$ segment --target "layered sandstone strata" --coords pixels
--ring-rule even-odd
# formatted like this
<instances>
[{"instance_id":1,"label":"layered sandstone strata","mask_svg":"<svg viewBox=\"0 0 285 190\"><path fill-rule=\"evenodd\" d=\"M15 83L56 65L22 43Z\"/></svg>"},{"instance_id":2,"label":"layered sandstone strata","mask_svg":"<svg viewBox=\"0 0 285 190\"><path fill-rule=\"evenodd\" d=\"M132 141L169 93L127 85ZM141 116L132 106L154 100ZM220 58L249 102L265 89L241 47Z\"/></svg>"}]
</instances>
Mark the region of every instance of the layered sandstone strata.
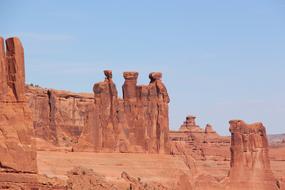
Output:
<instances>
[{"instance_id":1,"label":"layered sandstone strata","mask_svg":"<svg viewBox=\"0 0 285 190\"><path fill-rule=\"evenodd\" d=\"M210 124L207 124L204 129L197 125L195 119L197 117L190 115L186 117L185 121L180 127L179 131L169 131L169 138L172 143L172 154L176 154L175 144L178 142L182 142L184 144L186 152L197 160L208 160L206 159L215 160L221 160L221 161L230 159L230 150L229 152L230 144L230 138L221 136L216 132Z\"/></svg>"},{"instance_id":2,"label":"layered sandstone strata","mask_svg":"<svg viewBox=\"0 0 285 190\"><path fill-rule=\"evenodd\" d=\"M89 111L86 125L83 130L78 144L74 146L74 151L87 151L110 152L139 152L162 153L169 152L168 135L169 126L168 121L168 108L169 98L165 87L161 80L161 73L150 73L150 84L138 86L137 83L138 72L125 72L124 74L125 82L123 86L123 99L120 99L117 94L117 90L112 78L112 72L107 69L104 73L106 77L104 81L95 84L93 89L94 93L94 104L89 106Z\"/></svg>"},{"instance_id":3,"label":"layered sandstone strata","mask_svg":"<svg viewBox=\"0 0 285 190\"><path fill-rule=\"evenodd\" d=\"M246 189L253 189L266 190L271 189L273 190L278 188L277 184L270 167L270 163L268 153L268 143L265 128L262 123L247 124L241 120L230 120L231 144L231 167L229 175L230 183L229 189L233 190Z\"/></svg>"}]
</instances>

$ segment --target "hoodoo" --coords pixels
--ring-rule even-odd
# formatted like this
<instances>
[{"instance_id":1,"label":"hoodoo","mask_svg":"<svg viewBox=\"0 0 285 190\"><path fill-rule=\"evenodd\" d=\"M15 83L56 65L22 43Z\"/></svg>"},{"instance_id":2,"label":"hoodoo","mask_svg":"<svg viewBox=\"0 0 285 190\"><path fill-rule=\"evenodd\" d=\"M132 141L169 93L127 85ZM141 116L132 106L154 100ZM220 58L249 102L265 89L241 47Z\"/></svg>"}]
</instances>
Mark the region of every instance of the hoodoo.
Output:
<instances>
[{"instance_id":1,"label":"hoodoo","mask_svg":"<svg viewBox=\"0 0 285 190\"><path fill-rule=\"evenodd\" d=\"M195 121L196 117L192 115L189 115L180 127L179 131L169 131L169 138L172 144L172 154L176 154L176 142L181 143L181 142L185 144L185 149L191 156L197 160L229 160L230 153L229 152L230 142L230 138L221 136L216 132L210 124L207 124L204 129L197 125Z\"/></svg>"},{"instance_id":2,"label":"hoodoo","mask_svg":"<svg viewBox=\"0 0 285 190\"><path fill-rule=\"evenodd\" d=\"M230 181L230 190L253 189L264 190L273 189L271 190L278 189L277 184L270 167L270 163L268 153L268 143L265 128L262 123L247 124L241 120L232 120L228 123L230 123L231 140L231 167L229 175Z\"/></svg>"},{"instance_id":3,"label":"hoodoo","mask_svg":"<svg viewBox=\"0 0 285 190\"><path fill-rule=\"evenodd\" d=\"M116 86L112 79L112 71L104 70L105 77L104 81L95 84L93 89L94 93L94 104L90 106L86 124L79 139L79 143L74 146L73 150L78 151L116 152L138 152L161 153L169 153L168 133L169 129L168 114L168 107L169 99L167 91L161 80L162 74L157 72L149 74L151 80L149 85L137 85L138 72L124 72L125 81L123 87L123 99L118 98Z\"/></svg>"}]
</instances>

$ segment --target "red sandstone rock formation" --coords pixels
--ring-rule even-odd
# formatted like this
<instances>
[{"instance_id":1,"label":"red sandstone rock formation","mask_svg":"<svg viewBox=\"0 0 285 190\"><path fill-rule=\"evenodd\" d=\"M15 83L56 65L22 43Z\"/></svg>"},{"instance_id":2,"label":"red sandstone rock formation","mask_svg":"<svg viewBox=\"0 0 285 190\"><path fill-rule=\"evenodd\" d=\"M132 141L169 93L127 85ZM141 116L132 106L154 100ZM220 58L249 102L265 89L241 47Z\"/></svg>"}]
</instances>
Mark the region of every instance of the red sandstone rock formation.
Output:
<instances>
[{"instance_id":1,"label":"red sandstone rock formation","mask_svg":"<svg viewBox=\"0 0 285 190\"><path fill-rule=\"evenodd\" d=\"M110 152L115 152L117 149L117 142L119 134L118 127L118 123L119 125L117 114L118 116L119 101L115 84L113 83L111 71L103 71L106 77L104 81L99 83L96 83L93 88L94 94L94 103L90 105L87 121L86 125L80 137L78 145L75 145L74 150L85 151Z\"/></svg>"},{"instance_id":2,"label":"red sandstone rock formation","mask_svg":"<svg viewBox=\"0 0 285 190\"><path fill-rule=\"evenodd\" d=\"M19 39L17 38L10 38L6 40L6 51L5 51L3 38L0 38L0 189L7 189L20 190L24 189L61 190L66 189L60 185L51 185L56 181L37 174L37 165L35 143L33 139L34 133L32 119L32 114L27 104L25 96L25 81L24 58L23 48Z\"/></svg>"},{"instance_id":3,"label":"red sandstone rock formation","mask_svg":"<svg viewBox=\"0 0 285 190\"><path fill-rule=\"evenodd\" d=\"M172 142L171 145L171 149L170 154L175 155L180 155L185 164L194 176L197 172L197 167L195 161L195 160L191 155L191 154L186 148L186 143L182 141L177 141L179 142Z\"/></svg>"},{"instance_id":4,"label":"red sandstone rock formation","mask_svg":"<svg viewBox=\"0 0 285 190\"><path fill-rule=\"evenodd\" d=\"M168 137L169 124L168 113L168 109L169 97L166 88L161 80L162 74L156 72L150 73L149 77L151 81L149 85L142 85L138 86L137 81L138 73L134 72L125 72L124 74L125 82L123 86L124 111L128 126L129 130L128 131L130 144L135 145L137 148L140 147L145 151L153 153L162 153L169 152Z\"/></svg>"},{"instance_id":5,"label":"red sandstone rock formation","mask_svg":"<svg viewBox=\"0 0 285 190\"><path fill-rule=\"evenodd\" d=\"M222 181L218 179L209 174L203 170L198 166L197 167L197 162L192 158L191 153L187 150L185 145L186 143L182 141L178 142L172 142L171 153L172 154L176 156L180 156L188 168L190 172L188 175L182 173L178 174L176 174L177 182L174 189L180 190L181 189L209 190L220 190L224 189L225 185L225 183L221 182Z\"/></svg>"},{"instance_id":6,"label":"red sandstone rock formation","mask_svg":"<svg viewBox=\"0 0 285 190\"><path fill-rule=\"evenodd\" d=\"M88 106L94 104L94 98L92 94L76 93L71 92L39 88L41 87L26 86L26 95L28 102L29 107L32 111L33 119L33 124L35 131L36 137L43 139L55 145L60 146L71 146L77 143L83 129L85 125L88 112ZM38 149L42 147L37 146Z\"/></svg>"},{"instance_id":7,"label":"red sandstone rock formation","mask_svg":"<svg viewBox=\"0 0 285 190\"><path fill-rule=\"evenodd\" d=\"M115 185L108 183L104 177L105 176L100 175L96 173L91 169L87 169L82 167L76 167L72 169L72 170L68 172L67 177L68 175L67 188L69 190L115 190L119 189L115 187Z\"/></svg>"},{"instance_id":8,"label":"red sandstone rock formation","mask_svg":"<svg viewBox=\"0 0 285 190\"><path fill-rule=\"evenodd\" d=\"M151 73L150 76L151 81L149 85L141 86L137 86L137 81L138 73L134 72L125 72L124 74L125 82L123 86L123 100L118 97L116 87L112 80L112 71L103 71L106 77L104 81L95 84L93 89L94 93L94 105L91 104L86 125L80 137L78 145L73 146L75 151L88 151L111 152L140 152L161 153L165 153L169 152L168 135L169 126L168 121L168 108L169 98L165 87L161 80L161 73Z\"/></svg>"},{"instance_id":9,"label":"red sandstone rock formation","mask_svg":"<svg viewBox=\"0 0 285 190\"><path fill-rule=\"evenodd\" d=\"M190 132L188 131L195 132L203 132L203 130L197 125L196 124L196 120L195 122L196 117L191 115L190 115L186 117L186 120L180 128L179 131L185 131Z\"/></svg>"},{"instance_id":10,"label":"red sandstone rock formation","mask_svg":"<svg viewBox=\"0 0 285 190\"><path fill-rule=\"evenodd\" d=\"M6 53L4 50L4 40L0 37L0 58L1 62L0 69L1 76L0 97L0 170L5 171L20 172L37 173L36 158L36 154L33 140L32 139L33 133L31 113L26 104L24 90L25 85L24 62L24 55L23 48L19 39L17 38L10 38L6 40Z\"/></svg>"},{"instance_id":11,"label":"red sandstone rock formation","mask_svg":"<svg viewBox=\"0 0 285 190\"><path fill-rule=\"evenodd\" d=\"M156 182L152 182L146 183L142 182L140 178L135 179L137 178L132 177L125 172L122 172L121 176L124 180L130 184L130 185L129 189L132 190L168 190L170 189L166 187L161 184Z\"/></svg>"},{"instance_id":12,"label":"red sandstone rock formation","mask_svg":"<svg viewBox=\"0 0 285 190\"><path fill-rule=\"evenodd\" d=\"M229 175L230 180L230 184L229 189L233 190L246 189L257 189L259 190L278 189L276 182L270 167L270 163L268 155L268 143L265 128L262 123L247 124L240 120L230 120L231 144L231 167Z\"/></svg>"},{"instance_id":13,"label":"red sandstone rock formation","mask_svg":"<svg viewBox=\"0 0 285 190\"><path fill-rule=\"evenodd\" d=\"M37 88L27 87L25 92L24 83L25 79L23 47L17 38L6 39L6 51L4 47L4 40L0 37L0 189L38 189L47 190L56 189L60 190L67 189L117 189L106 180L92 171L80 168L75 169L68 173L68 186L60 180L37 175L36 152L34 147L32 121L36 132L37 136L60 146L68 146L76 144L79 139L79 144L74 146L74 150L80 151L85 150L103 152L136 152L169 153L168 126L168 107L169 99L167 91L161 80L162 73L150 73L150 85L137 85L138 72L124 72L125 82L123 86L123 99L118 98L116 86L112 80L112 72L108 70L104 71L106 77L104 81L94 85L94 97L89 95ZM191 155L197 159L226 159L229 139L219 136L208 123L204 130L197 125L194 116L189 116L181 127L179 132L170 132L171 148L171 154L181 157L191 174L176 175L178 179L173 189L210 189L254 189L277 189L284 188L284 179L280 178L278 183L271 172L268 154L268 144L265 129L261 123L248 125L238 119L230 122L230 130L232 134L231 152L232 156L229 177L225 180L205 174L199 172ZM145 183L138 179L130 177L127 173L122 173L122 177L135 189L168 189L160 183ZM26 99L27 97L32 113L28 107Z\"/></svg>"},{"instance_id":14,"label":"red sandstone rock formation","mask_svg":"<svg viewBox=\"0 0 285 190\"><path fill-rule=\"evenodd\" d=\"M205 128L205 133L209 134L213 133L217 133L216 132L210 124L207 124Z\"/></svg>"},{"instance_id":15,"label":"red sandstone rock formation","mask_svg":"<svg viewBox=\"0 0 285 190\"><path fill-rule=\"evenodd\" d=\"M186 152L196 159L199 160L204 160L208 159L215 160L229 160L230 156L230 150L229 152L230 143L230 139L227 137L223 137L216 133L211 125L209 124L206 125L205 129L200 128L195 122L196 116L187 116L185 122L181 126L179 131L170 131L169 136L172 143L180 142L184 142Z\"/></svg>"},{"instance_id":16,"label":"red sandstone rock formation","mask_svg":"<svg viewBox=\"0 0 285 190\"><path fill-rule=\"evenodd\" d=\"M19 102L23 102L25 101L24 90L25 92L25 87L24 83L25 79L24 58L24 54L22 45L19 39L17 38L10 38L6 40L6 53L5 51L3 38L0 38L0 56L1 56L0 60L1 66L0 64L1 84L1 89L0 96L2 101Z\"/></svg>"}]
</instances>

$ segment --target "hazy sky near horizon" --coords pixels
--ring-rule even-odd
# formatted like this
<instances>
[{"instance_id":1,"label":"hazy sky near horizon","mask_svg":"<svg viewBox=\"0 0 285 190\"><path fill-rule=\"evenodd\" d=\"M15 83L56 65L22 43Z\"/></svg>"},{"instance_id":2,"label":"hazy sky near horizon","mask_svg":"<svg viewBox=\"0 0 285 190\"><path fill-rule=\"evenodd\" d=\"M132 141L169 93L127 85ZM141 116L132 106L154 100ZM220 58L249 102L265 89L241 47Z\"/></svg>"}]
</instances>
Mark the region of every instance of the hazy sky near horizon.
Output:
<instances>
[{"instance_id":1,"label":"hazy sky near horizon","mask_svg":"<svg viewBox=\"0 0 285 190\"><path fill-rule=\"evenodd\" d=\"M89 1L53 0L47 1L41 0L13 1L1 1L0 26L0 35L6 38L12 36L19 36L25 48L26 78L27 83L38 84L43 87L69 90L79 92L92 92L93 83L104 80L103 69L113 69L114 80L121 95L121 87L123 83L122 71L139 71L139 84L145 84L149 82L148 73L154 71L163 71L163 80L167 87L171 98L170 109L170 129L177 129L188 114L197 115L197 122L202 128L208 123L212 124L219 133L228 135L229 119L242 119L248 122L262 121L267 128L268 133L285 133L285 0L241 0L237 1L219 0L184 1L180 0L154 0L132 1L121 0Z\"/></svg>"}]
</instances>

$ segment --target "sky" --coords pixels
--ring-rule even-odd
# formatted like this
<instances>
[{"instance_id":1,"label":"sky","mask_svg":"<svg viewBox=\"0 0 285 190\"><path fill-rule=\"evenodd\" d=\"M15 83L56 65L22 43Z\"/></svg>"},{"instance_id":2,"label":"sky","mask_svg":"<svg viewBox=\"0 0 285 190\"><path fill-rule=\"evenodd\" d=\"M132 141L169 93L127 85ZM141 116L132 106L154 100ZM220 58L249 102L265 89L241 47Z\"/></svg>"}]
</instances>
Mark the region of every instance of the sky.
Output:
<instances>
[{"instance_id":1,"label":"sky","mask_svg":"<svg viewBox=\"0 0 285 190\"><path fill-rule=\"evenodd\" d=\"M123 71L136 71L140 72L138 84L149 84L148 74L153 71L161 71L171 99L170 108L170 129L178 129L188 114L197 116L197 124L203 127L209 122L217 132L223 135L229 135L229 126L228 121L232 119L242 119L249 123L259 121L263 122L269 134L285 133L285 0L240 0L236 1L222 0L202 0L198 1L186 0L145 0L141 1L129 0L80 1L70 0L33 0L20 1L10 0L1 2L0 21L0 36L5 38L17 36L21 39L25 50L26 83L38 84L43 87L68 90L78 92L92 92L93 83L104 80L103 69L113 69L113 77L121 96L121 87L124 81L122 75Z\"/></svg>"}]
</instances>

